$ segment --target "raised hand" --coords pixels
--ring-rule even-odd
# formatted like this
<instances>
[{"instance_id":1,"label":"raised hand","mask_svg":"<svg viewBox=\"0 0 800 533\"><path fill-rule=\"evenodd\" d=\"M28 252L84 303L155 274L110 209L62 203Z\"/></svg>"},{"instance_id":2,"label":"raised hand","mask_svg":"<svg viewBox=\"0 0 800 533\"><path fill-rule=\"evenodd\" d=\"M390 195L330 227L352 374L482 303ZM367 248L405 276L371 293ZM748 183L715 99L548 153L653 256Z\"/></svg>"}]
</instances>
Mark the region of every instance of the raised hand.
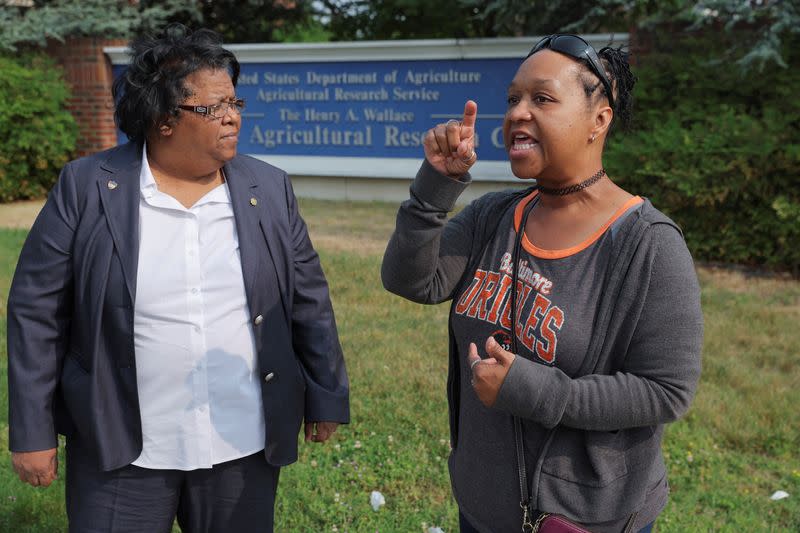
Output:
<instances>
[{"instance_id":1,"label":"raised hand","mask_svg":"<svg viewBox=\"0 0 800 533\"><path fill-rule=\"evenodd\" d=\"M477 105L473 100L468 100L465 105L462 121L453 120L437 125L426 133L423 142L425 156L429 163L440 173L453 177L457 177L466 173L477 160L477 155L474 149L475 143L475 125L477 114Z\"/></svg>"},{"instance_id":2,"label":"raised hand","mask_svg":"<svg viewBox=\"0 0 800 533\"><path fill-rule=\"evenodd\" d=\"M28 452L12 452L12 464L15 471L21 480L33 486L40 486L47 487L56 479L58 466L57 455L57 448L47 449L47 450Z\"/></svg>"}]
</instances>

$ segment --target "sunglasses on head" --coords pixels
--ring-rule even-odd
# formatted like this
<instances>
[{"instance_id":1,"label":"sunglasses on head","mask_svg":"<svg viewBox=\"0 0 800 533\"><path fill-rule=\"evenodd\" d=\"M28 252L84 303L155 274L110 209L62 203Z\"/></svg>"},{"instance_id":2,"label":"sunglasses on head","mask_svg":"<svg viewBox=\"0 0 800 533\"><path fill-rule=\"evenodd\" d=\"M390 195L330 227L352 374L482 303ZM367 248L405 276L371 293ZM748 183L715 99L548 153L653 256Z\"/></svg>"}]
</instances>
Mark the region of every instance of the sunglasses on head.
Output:
<instances>
[{"instance_id":1,"label":"sunglasses on head","mask_svg":"<svg viewBox=\"0 0 800 533\"><path fill-rule=\"evenodd\" d=\"M526 58L543 49L550 49L580 60L585 60L592 71L600 80L604 87L611 108L614 109L614 101L611 84L606 75L605 71L596 51L589 43L579 36L571 34L555 34L543 38L534 46Z\"/></svg>"}]
</instances>

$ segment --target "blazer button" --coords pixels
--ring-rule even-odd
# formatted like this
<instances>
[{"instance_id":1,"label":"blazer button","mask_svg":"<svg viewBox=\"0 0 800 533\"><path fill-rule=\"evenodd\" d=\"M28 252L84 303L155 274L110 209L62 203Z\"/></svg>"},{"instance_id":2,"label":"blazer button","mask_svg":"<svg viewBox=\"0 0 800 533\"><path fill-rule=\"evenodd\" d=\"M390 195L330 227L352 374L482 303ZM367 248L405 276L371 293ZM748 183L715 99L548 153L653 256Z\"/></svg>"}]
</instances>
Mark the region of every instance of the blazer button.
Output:
<instances>
[{"instance_id":1,"label":"blazer button","mask_svg":"<svg viewBox=\"0 0 800 533\"><path fill-rule=\"evenodd\" d=\"M260 325L263 321L263 316L259 314L254 319L254 324L256 325Z\"/></svg>"},{"instance_id":2,"label":"blazer button","mask_svg":"<svg viewBox=\"0 0 800 533\"><path fill-rule=\"evenodd\" d=\"M265 375L264 380L266 382L270 382L275 376L276 375L272 372L269 372L269 373Z\"/></svg>"}]
</instances>

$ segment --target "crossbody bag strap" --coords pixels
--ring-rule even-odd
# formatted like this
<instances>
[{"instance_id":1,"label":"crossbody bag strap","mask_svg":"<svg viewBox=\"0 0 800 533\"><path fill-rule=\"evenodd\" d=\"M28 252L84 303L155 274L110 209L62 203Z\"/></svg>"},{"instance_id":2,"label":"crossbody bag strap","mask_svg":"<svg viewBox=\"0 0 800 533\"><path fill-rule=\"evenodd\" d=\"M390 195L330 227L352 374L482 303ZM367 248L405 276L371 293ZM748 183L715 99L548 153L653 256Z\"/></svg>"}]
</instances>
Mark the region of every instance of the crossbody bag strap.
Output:
<instances>
[{"instance_id":1,"label":"crossbody bag strap","mask_svg":"<svg viewBox=\"0 0 800 533\"><path fill-rule=\"evenodd\" d=\"M513 416L516 447L516 452L520 490L520 506L523 512L522 529L522 533L530 533L534 531L534 525L531 520L533 512L528 487L525 461L524 454L524 446L522 436L522 423L519 417Z\"/></svg>"},{"instance_id":2,"label":"crossbody bag strap","mask_svg":"<svg viewBox=\"0 0 800 533\"><path fill-rule=\"evenodd\" d=\"M513 416L516 454L520 489L520 506L523 510L522 533L533 533L538 529L539 521L532 523L533 514L532 501L530 494L525 461L522 420L518 417ZM518 263L520 258L522 237L528 217L539 197L535 197L526 207L519 227L516 233L512 261L511 324L512 353L518 356L518 348L516 332L517 312L516 302ZM629 237L625 242L627 255L631 254L630 247L632 242L637 242L643 230L641 225L637 224L634 238ZM622 533L630 533L634 525L638 512L634 512L629 516ZM548 434L544 448L548 447L557 428L553 428ZM599 351L601 345L595 345L594 350Z\"/></svg>"},{"instance_id":3,"label":"crossbody bag strap","mask_svg":"<svg viewBox=\"0 0 800 533\"><path fill-rule=\"evenodd\" d=\"M525 460L522 421L519 417L513 416L514 426L515 444L520 490L520 506L523 512L522 533L529 533L534 531L534 525L531 520L532 516L531 498L529 493ZM532 209L538 202L538 195L526 207L519 227L516 232L512 261L511 304L511 341L512 353L519 354L516 332L517 316L517 281L522 237L526 223Z\"/></svg>"}]
</instances>

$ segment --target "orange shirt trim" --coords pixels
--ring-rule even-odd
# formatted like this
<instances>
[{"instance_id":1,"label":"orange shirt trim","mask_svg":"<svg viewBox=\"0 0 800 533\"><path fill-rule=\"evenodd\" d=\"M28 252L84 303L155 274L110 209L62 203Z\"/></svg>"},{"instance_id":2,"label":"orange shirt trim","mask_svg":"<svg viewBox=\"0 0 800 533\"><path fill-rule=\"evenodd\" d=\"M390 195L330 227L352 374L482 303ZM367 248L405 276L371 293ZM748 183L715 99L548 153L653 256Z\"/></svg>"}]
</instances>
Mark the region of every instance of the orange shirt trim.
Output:
<instances>
[{"instance_id":1,"label":"orange shirt trim","mask_svg":"<svg viewBox=\"0 0 800 533\"><path fill-rule=\"evenodd\" d=\"M561 259L577 253L585 249L599 239L616 220L633 207L643 203L643 199L638 196L634 196L624 203L605 223L586 239L574 246L568 248L556 250L549 250L538 247L529 241L527 235L523 234L522 239L522 245L526 251L536 257L547 259ZM525 208L540 192L534 191L522 200L516 208L514 216L514 225L515 231L519 231L519 228Z\"/></svg>"}]
</instances>

